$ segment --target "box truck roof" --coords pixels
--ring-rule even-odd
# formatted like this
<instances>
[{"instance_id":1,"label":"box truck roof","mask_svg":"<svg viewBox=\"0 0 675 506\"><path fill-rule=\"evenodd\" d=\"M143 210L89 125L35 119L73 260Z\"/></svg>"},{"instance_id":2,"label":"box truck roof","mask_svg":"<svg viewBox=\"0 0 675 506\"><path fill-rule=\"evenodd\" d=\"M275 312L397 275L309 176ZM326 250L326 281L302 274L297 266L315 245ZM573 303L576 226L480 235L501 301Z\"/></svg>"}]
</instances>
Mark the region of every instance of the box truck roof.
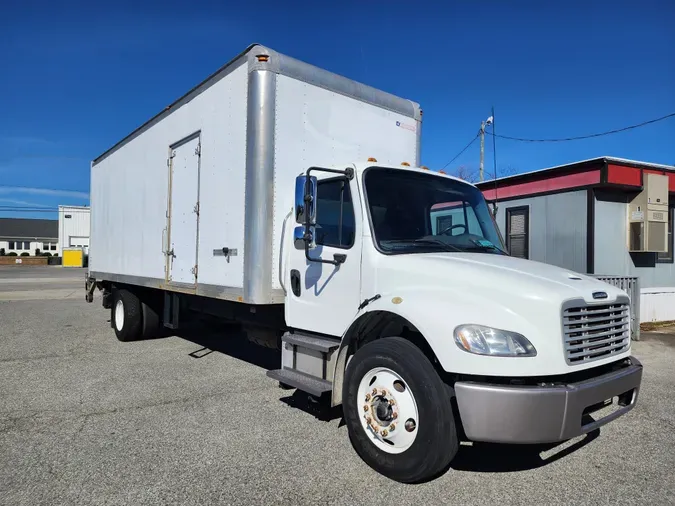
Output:
<instances>
[{"instance_id":1,"label":"box truck roof","mask_svg":"<svg viewBox=\"0 0 675 506\"><path fill-rule=\"evenodd\" d=\"M189 91L96 158L91 163L95 165L179 108L190 101L243 64L247 62L249 72L263 68L305 82L409 117L421 122L422 112L418 103L404 99L284 55L259 44L251 44L245 50Z\"/></svg>"}]
</instances>

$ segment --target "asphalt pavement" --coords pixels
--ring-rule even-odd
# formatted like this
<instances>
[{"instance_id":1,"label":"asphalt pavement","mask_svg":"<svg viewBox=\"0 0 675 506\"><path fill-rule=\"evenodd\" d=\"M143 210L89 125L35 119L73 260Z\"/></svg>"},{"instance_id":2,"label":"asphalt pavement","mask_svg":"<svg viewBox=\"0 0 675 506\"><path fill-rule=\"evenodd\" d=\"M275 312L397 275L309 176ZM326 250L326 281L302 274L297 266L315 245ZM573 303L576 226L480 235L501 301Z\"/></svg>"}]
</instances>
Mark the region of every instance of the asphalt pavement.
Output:
<instances>
[{"instance_id":1,"label":"asphalt pavement","mask_svg":"<svg viewBox=\"0 0 675 506\"><path fill-rule=\"evenodd\" d=\"M54 267L38 269L25 267L0 268L0 505L99 504L331 504L408 505L577 504L600 505L635 504L675 504L675 336L666 333L643 334L644 340L633 344L634 353L646 366L638 406L629 414L589 435L552 448L463 443L450 469L437 479L420 485L404 485L388 480L365 465L352 449L339 410L324 410L309 403L303 394L280 389L264 372L279 365L278 353L246 343L232 329L131 343L117 342L109 322L109 312L100 306L100 299L89 305L84 300L83 272ZM74 290L71 299L43 293L50 289ZM33 292L33 296L11 296L18 292Z\"/></svg>"}]
</instances>

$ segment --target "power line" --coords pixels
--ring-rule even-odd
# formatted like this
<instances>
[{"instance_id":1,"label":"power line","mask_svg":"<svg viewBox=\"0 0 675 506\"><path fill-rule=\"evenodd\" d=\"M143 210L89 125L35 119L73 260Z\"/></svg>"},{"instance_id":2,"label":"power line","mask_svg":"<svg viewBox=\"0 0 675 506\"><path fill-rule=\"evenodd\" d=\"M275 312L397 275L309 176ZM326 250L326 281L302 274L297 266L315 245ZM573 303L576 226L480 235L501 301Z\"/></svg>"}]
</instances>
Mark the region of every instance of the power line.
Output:
<instances>
[{"instance_id":1,"label":"power line","mask_svg":"<svg viewBox=\"0 0 675 506\"><path fill-rule=\"evenodd\" d=\"M532 139L508 136L485 132L496 137L504 139L525 142L561 142L579 140L599 137L614 134L638 128L647 125L662 121L675 116L675 112L667 115L637 124L617 129L587 135L563 138L545 139Z\"/></svg>"},{"instance_id":2,"label":"power line","mask_svg":"<svg viewBox=\"0 0 675 506\"><path fill-rule=\"evenodd\" d=\"M477 134L460 152L447 163L445 164L441 170L444 169L453 162L467 150L478 138L480 134Z\"/></svg>"},{"instance_id":3,"label":"power line","mask_svg":"<svg viewBox=\"0 0 675 506\"><path fill-rule=\"evenodd\" d=\"M80 212L83 213L88 213L91 211L88 209L67 209L47 208L21 207L4 206L0 206L0 212L35 212L58 213L64 213L71 214Z\"/></svg>"},{"instance_id":4,"label":"power line","mask_svg":"<svg viewBox=\"0 0 675 506\"><path fill-rule=\"evenodd\" d=\"M89 190L74 189L52 188L35 187L31 186L11 185L0 184L0 189L6 188L9 189L22 189L42 191L57 191L64 192L85 193L89 194Z\"/></svg>"}]
</instances>

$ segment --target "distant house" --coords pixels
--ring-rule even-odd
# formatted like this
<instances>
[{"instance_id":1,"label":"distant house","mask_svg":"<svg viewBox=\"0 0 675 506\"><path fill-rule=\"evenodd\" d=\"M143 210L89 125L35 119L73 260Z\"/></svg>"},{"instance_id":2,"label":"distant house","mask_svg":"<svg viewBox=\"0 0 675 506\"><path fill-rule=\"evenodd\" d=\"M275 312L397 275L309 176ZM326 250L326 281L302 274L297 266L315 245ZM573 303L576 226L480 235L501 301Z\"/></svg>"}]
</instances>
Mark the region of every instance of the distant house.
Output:
<instances>
[{"instance_id":1,"label":"distant house","mask_svg":"<svg viewBox=\"0 0 675 506\"><path fill-rule=\"evenodd\" d=\"M0 218L0 249L4 249L6 255L14 251L17 255L26 252L34 256L36 248L43 252L50 252L51 254L60 253L60 249L58 246L58 221L45 219Z\"/></svg>"}]
</instances>

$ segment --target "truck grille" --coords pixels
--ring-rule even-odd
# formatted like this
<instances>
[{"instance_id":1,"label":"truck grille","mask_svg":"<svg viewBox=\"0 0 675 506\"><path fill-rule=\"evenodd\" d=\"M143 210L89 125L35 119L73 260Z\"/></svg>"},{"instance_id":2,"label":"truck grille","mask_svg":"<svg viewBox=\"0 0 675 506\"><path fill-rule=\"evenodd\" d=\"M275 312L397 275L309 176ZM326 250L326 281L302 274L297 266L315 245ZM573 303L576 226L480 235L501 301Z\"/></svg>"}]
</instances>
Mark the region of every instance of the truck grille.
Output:
<instances>
[{"instance_id":1,"label":"truck grille","mask_svg":"<svg viewBox=\"0 0 675 506\"><path fill-rule=\"evenodd\" d=\"M565 355L568 364L576 365L605 358L626 351L630 345L630 314L629 305L624 303L617 303L613 304L566 308L563 313L563 328Z\"/></svg>"}]
</instances>

